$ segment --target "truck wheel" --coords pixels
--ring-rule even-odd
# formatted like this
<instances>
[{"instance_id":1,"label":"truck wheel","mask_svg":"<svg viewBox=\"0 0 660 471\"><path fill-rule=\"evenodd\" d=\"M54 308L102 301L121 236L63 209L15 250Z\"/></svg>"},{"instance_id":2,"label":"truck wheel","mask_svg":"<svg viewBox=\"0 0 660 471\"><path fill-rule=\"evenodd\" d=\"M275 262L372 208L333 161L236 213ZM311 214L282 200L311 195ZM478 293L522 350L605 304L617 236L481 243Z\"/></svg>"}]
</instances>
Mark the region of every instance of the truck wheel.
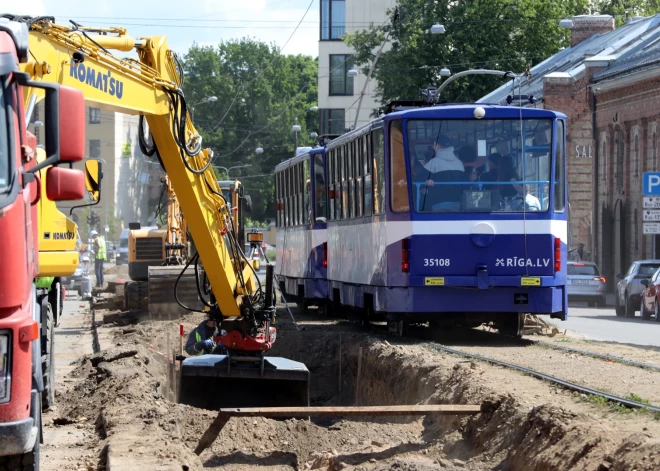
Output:
<instances>
[{"instance_id":1,"label":"truck wheel","mask_svg":"<svg viewBox=\"0 0 660 471\"><path fill-rule=\"evenodd\" d=\"M45 322L47 322L45 334L41 337L42 353L42 358L41 356L44 388L42 392L42 405L44 409L48 409L54 405L55 375L54 342L54 319L51 305L47 301L43 301L47 303L47 310Z\"/></svg>"},{"instance_id":2,"label":"truck wheel","mask_svg":"<svg viewBox=\"0 0 660 471\"><path fill-rule=\"evenodd\" d=\"M32 451L21 455L17 455L0 457L0 471L39 471L40 467L40 445L41 423L41 409L36 414L36 426L40 431L36 439L34 447Z\"/></svg>"}]
</instances>

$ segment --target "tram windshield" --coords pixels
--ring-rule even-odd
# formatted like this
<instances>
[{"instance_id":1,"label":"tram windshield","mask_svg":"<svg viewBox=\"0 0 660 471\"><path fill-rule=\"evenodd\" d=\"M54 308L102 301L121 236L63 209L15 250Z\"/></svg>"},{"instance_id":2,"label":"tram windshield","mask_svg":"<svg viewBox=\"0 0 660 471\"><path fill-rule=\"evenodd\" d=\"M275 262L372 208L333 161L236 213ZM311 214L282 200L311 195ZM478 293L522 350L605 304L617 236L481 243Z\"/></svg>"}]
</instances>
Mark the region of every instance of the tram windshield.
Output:
<instances>
[{"instance_id":1,"label":"tram windshield","mask_svg":"<svg viewBox=\"0 0 660 471\"><path fill-rule=\"evenodd\" d=\"M504 212L547 211L549 207L549 195L552 158L551 150L552 136L552 119L460 120L428 120L408 120L406 128L408 147L404 150L402 125L400 121L393 122L390 129L392 177L392 202L394 211L404 209L401 190L407 190L405 164L409 165L414 209L418 212Z\"/></svg>"}]
</instances>

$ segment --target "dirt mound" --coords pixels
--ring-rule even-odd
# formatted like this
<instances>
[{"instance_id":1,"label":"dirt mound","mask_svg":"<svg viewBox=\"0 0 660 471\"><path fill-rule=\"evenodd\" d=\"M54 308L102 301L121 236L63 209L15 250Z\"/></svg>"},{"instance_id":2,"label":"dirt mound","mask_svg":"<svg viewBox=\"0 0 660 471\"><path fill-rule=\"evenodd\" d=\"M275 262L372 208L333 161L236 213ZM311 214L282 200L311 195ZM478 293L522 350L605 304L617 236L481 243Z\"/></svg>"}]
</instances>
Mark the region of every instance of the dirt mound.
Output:
<instances>
[{"instance_id":1,"label":"dirt mound","mask_svg":"<svg viewBox=\"0 0 660 471\"><path fill-rule=\"evenodd\" d=\"M304 362L312 374L311 399L317 405L355 405L436 404L486 404L483 414L471 417L402 418L362 420L273 420L262 418L232 418L213 445L198 458L192 451L216 413L174 403L173 396L176 387L168 353L178 350L178 323L183 323L188 333L202 318L194 314L179 320L142 323L128 329L106 326L101 345L113 345L97 355L89 355L77 364L74 374L83 379L71 392L63 411L67 418L96 417L99 435L106 433L116 457L143 469L217 469L243 471L259 468L278 470L318 469L332 471L341 469L423 471L438 469L479 471L488 469L537 470L587 469L591 470L658 469L656 457L660 457L660 443L652 438L657 427L649 415L636 415L633 420L603 420L587 404L577 408L571 396L551 394L549 385L519 374L442 354L414 342L394 344L337 324L307 325L306 330L294 331L289 324L280 325L280 339L270 354ZM531 393L545 391L534 404L529 402ZM644 423L652 430L644 433Z\"/></svg>"}]
</instances>

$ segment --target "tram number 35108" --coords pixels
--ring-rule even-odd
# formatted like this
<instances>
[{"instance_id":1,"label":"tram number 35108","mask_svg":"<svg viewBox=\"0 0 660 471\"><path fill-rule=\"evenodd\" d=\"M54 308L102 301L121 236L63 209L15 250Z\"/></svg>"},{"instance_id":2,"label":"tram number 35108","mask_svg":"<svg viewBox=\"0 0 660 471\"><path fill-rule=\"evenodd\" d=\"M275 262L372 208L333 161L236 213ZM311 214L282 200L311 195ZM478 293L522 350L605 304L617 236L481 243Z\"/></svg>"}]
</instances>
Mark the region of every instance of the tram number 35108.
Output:
<instances>
[{"instance_id":1,"label":"tram number 35108","mask_svg":"<svg viewBox=\"0 0 660 471\"><path fill-rule=\"evenodd\" d=\"M450 259L443 259L425 258L424 261L424 266L428 266L432 267L436 266L441 267L445 267L450 266Z\"/></svg>"}]
</instances>

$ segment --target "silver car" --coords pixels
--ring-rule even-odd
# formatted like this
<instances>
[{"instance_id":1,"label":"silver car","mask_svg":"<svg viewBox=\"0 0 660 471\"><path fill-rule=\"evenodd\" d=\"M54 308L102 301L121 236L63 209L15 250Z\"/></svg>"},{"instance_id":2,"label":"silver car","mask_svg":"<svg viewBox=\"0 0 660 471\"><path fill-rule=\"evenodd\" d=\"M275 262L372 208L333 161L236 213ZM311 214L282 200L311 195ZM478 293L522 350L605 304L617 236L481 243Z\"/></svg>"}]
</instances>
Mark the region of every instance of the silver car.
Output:
<instances>
[{"instance_id":1,"label":"silver car","mask_svg":"<svg viewBox=\"0 0 660 471\"><path fill-rule=\"evenodd\" d=\"M596 305L600 307L605 307L606 278L602 277L596 264L592 262L577 262L569 261L567 265L567 279L568 295L569 301L580 301L587 302L590 308Z\"/></svg>"},{"instance_id":2,"label":"silver car","mask_svg":"<svg viewBox=\"0 0 660 471\"><path fill-rule=\"evenodd\" d=\"M640 282L645 279L650 280L653 275L660 267L660 260L641 260L632 263L625 275L617 274L617 278L620 279L616 287L615 298L615 308L617 316L635 317L635 311L640 310L641 302L641 293L647 288Z\"/></svg>"}]
</instances>

